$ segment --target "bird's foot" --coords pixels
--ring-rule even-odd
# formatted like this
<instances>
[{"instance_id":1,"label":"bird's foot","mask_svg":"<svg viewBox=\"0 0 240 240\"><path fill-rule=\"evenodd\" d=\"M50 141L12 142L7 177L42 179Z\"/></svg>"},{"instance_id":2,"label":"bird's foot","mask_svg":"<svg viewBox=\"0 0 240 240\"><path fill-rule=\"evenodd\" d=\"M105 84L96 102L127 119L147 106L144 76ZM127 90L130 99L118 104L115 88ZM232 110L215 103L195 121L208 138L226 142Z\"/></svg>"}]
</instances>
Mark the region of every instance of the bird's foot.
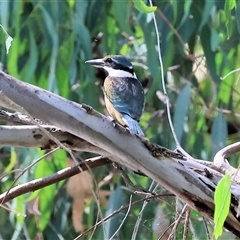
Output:
<instances>
[{"instance_id":1,"label":"bird's foot","mask_svg":"<svg viewBox=\"0 0 240 240\"><path fill-rule=\"evenodd\" d=\"M82 104L82 108L83 108L88 112L86 113L90 113L94 110L93 109L91 106L84 104Z\"/></svg>"},{"instance_id":2,"label":"bird's foot","mask_svg":"<svg viewBox=\"0 0 240 240\"><path fill-rule=\"evenodd\" d=\"M114 128L115 126L116 128L116 124L117 125L126 129L128 133L132 133L131 132L128 126L124 125L126 126L124 126L118 123L115 119L110 116L107 116L107 117L112 123Z\"/></svg>"},{"instance_id":3,"label":"bird's foot","mask_svg":"<svg viewBox=\"0 0 240 240\"><path fill-rule=\"evenodd\" d=\"M124 126L127 131L127 132L131 134L131 132L128 126Z\"/></svg>"},{"instance_id":4,"label":"bird's foot","mask_svg":"<svg viewBox=\"0 0 240 240\"><path fill-rule=\"evenodd\" d=\"M112 122L114 127L116 126L116 122L115 119L114 119L110 116L108 116L108 119Z\"/></svg>"}]
</instances>

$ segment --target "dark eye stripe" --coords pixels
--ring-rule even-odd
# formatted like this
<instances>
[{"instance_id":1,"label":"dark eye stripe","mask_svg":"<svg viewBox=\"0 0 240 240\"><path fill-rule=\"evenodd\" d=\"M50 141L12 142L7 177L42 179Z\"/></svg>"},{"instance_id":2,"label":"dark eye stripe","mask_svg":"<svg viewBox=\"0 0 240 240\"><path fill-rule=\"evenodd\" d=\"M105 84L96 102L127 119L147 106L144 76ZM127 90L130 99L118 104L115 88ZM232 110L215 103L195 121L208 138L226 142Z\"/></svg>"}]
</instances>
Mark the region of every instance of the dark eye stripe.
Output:
<instances>
[{"instance_id":1,"label":"dark eye stripe","mask_svg":"<svg viewBox=\"0 0 240 240\"><path fill-rule=\"evenodd\" d=\"M134 72L133 68L131 64L127 59L120 57L115 58L113 57L107 56L109 57L105 57L104 61L109 64L112 68L118 70L116 69L122 70L128 72L132 74L134 74ZM121 63L122 62L124 63Z\"/></svg>"},{"instance_id":2,"label":"dark eye stripe","mask_svg":"<svg viewBox=\"0 0 240 240\"><path fill-rule=\"evenodd\" d=\"M132 74L134 73L133 69L128 67L121 67L120 71L121 70L123 70L128 72Z\"/></svg>"},{"instance_id":3,"label":"dark eye stripe","mask_svg":"<svg viewBox=\"0 0 240 240\"><path fill-rule=\"evenodd\" d=\"M112 63L113 61L113 59L109 58L108 57L105 61L109 63Z\"/></svg>"}]
</instances>

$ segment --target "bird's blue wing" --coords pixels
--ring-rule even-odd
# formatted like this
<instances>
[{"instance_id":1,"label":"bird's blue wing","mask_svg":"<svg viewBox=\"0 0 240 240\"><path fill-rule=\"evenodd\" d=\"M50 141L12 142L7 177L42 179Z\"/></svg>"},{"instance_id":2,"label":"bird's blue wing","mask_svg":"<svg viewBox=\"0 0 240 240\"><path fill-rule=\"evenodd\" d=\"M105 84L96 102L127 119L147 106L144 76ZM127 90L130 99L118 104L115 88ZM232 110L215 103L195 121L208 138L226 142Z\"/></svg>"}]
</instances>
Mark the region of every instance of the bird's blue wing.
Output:
<instances>
[{"instance_id":1,"label":"bird's blue wing","mask_svg":"<svg viewBox=\"0 0 240 240\"><path fill-rule=\"evenodd\" d=\"M144 94L143 89L140 82L137 79L133 78L125 78L111 77L106 79L104 85L104 91L106 96L112 104L117 111L123 114L127 114L128 115L132 118L138 121L140 118L142 114L144 107Z\"/></svg>"}]
</instances>

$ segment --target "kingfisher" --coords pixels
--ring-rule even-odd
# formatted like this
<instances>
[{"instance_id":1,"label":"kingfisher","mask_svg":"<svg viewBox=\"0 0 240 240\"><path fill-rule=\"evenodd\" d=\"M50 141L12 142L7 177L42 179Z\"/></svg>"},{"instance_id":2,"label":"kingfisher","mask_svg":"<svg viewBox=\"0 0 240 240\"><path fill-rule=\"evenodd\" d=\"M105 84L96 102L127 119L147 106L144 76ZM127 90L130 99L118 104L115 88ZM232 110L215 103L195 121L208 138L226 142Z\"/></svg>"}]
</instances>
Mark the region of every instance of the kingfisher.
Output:
<instances>
[{"instance_id":1,"label":"kingfisher","mask_svg":"<svg viewBox=\"0 0 240 240\"><path fill-rule=\"evenodd\" d=\"M86 63L96 67L105 69L108 73L103 86L104 98L107 110L111 117L122 125L129 129L130 133L139 135L143 137L144 133L139 125L139 121L144 109L145 102L144 101L144 91L141 83L137 78L132 65L128 59L121 55L109 55L103 58L91 60L86 61Z\"/></svg>"}]
</instances>

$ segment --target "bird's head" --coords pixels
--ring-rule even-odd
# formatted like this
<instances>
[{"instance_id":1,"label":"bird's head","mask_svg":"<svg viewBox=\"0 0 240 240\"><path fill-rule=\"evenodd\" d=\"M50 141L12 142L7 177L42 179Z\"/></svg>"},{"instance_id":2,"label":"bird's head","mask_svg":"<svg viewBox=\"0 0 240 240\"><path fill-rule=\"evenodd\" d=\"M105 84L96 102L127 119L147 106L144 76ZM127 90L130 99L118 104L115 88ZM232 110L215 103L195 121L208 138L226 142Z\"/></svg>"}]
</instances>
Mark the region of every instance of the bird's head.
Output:
<instances>
[{"instance_id":1,"label":"bird's head","mask_svg":"<svg viewBox=\"0 0 240 240\"><path fill-rule=\"evenodd\" d=\"M92 65L92 66L105 69L108 73L110 77L132 77L136 78L135 71L134 73L133 67L131 63L128 59L123 56L119 55L109 55L101 59L87 60L85 63Z\"/></svg>"}]
</instances>

